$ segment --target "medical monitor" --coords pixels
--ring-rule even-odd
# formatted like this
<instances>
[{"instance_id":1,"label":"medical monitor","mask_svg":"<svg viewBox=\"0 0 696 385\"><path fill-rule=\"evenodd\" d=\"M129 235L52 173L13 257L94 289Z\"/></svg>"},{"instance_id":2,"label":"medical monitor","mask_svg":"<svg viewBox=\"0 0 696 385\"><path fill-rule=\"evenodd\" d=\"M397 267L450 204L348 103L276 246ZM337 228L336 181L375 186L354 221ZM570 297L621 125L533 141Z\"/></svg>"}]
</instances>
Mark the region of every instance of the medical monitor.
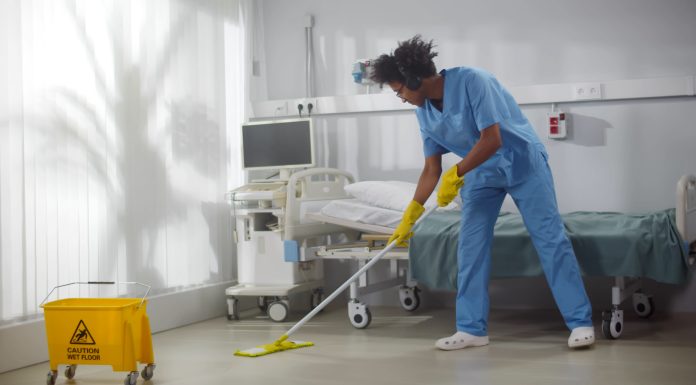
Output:
<instances>
[{"instance_id":1,"label":"medical monitor","mask_svg":"<svg viewBox=\"0 0 696 385\"><path fill-rule=\"evenodd\" d=\"M266 121L249 123L242 125L242 157L244 170L261 169L283 169L309 167L314 166L313 137L311 119L294 119L290 120Z\"/></svg>"}]
</instances>

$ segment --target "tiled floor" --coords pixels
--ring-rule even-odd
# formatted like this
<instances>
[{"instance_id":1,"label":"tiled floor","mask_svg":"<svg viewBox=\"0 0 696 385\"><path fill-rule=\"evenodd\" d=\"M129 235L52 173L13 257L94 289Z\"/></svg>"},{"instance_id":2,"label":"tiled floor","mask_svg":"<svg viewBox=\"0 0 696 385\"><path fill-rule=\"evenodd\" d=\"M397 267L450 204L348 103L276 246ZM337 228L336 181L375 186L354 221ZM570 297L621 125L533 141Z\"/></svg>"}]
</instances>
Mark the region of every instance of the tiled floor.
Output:
<instances>
[{"instance_id":1,"label":"tiled floor","mask_svg":"<svg viewBox=\"0 0 696 385\"><path fill-rule=\"evenodd\" d=\"M399 308L372 308L373 322L369 329L357 330L348 323L343 307L334 307L317 316L293 337L315 342L316 346L282 352L256 358L233 357L234 351L272 342L292 326L298 315L289 322L278 324L263 318L255 311L246 312L241 321L230 322L220 318L153 335L157 367L150 383L161 385L226 384L326 385L337 384L604 384L696 384L696 315L655 316L649 320L641 320L627 312L624 336L619 340L605 340L597 323L598 343L591 349L572 351L566 347L567 333L557 311L530 311L492 310L490 324L490 346L450 352L438 351L433 346L435 339L453 333L454 309L430 309L408 314ZM80 366L74 380L66 380L61 372L56 384L122 384L126 373L113 373L109 367ZM49 363L43 363L0 375L0 385L44 384Z\"/></svg>"}]
</instances>

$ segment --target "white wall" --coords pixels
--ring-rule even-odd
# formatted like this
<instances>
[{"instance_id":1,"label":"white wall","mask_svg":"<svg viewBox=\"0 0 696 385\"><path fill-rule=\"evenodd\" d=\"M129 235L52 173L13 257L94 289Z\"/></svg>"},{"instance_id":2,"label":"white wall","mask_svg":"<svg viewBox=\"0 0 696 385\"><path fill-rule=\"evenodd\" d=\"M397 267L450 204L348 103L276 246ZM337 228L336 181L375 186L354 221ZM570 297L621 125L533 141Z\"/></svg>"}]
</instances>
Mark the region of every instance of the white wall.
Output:
<instances>
[{"instance_id":1,"label":"white wall","mask_svg":"<svg viewBox=\"0 0 696 385\"><path fill-rule=\"evenodd\" d=\"M350 79L351 65L356 58L369 58L393 50L398 42L419 33L436 42L439 55L435 60L439 68L460 65L483 67L494 73L506 86L514 86L691 75L696 74L696 2L685 0L550 1L432 1L378 1L264 0L265 48L269 99L304 97L304 14L311 13L315 18L315 96L347 95L365 92ZM570 137L564 141L545 141L554 173L561 211L594 210L637 212L674 207L676 182L683 173L696 173L696 124L693 119L696 97L563 104L558 107L572 114ZM352 171L360 180L393 179L416 181L423 161L415 116L411 111L316 118L318 141L329 145L318 149L319 162ZM495 281L491 288L493 306L553 306L542 279L525 282L541 289L534 299L514 295L520 287L515 281ZM696 312L696 282L685 288L654 284L659 308ZM596 307L608 304L607 280L593 280L588 289ZM549 105L526 106L522 107L539 133ZM328 271L329 277L341 277L341 271ZM503 209L515 210L508 200Z\"/></svg>"}]
</instances>

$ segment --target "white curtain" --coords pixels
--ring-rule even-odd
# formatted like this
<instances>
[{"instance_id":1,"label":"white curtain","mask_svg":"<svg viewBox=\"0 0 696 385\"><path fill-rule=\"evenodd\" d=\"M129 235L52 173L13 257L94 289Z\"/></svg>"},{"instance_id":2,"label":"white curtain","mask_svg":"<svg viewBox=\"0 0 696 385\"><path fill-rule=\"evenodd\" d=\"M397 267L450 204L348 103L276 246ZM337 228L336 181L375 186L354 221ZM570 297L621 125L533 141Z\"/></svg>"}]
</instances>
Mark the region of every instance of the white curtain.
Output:
<instances>
[{"instance_id":1,"label":"white curtain","mask_svg":"<svg viewBox=\"0 0 696 385\"><path fill-rule=\"evenodd\" d=\"M242 182L238 153L238 128L244 119L250 69L247 64L250 36L245 33L251 23L251 0L156 0L152 1L40 0L2 0L0 10L0 322L38 315L40 302L55 285L79 281L136 281L152 285L156 293L233 279L235 272L226 191ZM62 290L59 296L137 295L135 288L89 285Z\"/></svg>"}]
</instances>

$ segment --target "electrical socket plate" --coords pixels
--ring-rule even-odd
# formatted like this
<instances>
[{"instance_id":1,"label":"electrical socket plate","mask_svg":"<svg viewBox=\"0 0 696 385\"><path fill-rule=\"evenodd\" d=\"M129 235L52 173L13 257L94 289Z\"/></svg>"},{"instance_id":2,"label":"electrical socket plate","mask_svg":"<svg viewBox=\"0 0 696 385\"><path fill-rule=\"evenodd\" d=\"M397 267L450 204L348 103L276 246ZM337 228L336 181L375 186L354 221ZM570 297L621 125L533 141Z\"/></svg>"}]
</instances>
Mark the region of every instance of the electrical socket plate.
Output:
<instances>
[{"instance_id":1,"label":"electrical socket plate","mask_svg":"<svg viewBox=\"0 0 696 385\"><path fill-rule=\"evenodd\" d=\"M601 83L581 83L572 85L573 100L602 100L602 87Z\"/></svg>"},{"instance_id":2,"label":"electrical socket plate","mask_svg":"<svg viewBox=\"0 0 696 385\"><path fill-rule=\"evenodd\" d=\"M307 118L308 114L308 106L311 102L312 106L311 116L312 115L319 113L317 101L317 98L304 98L300 99L296 99L292 102L291 109L294 115L298 113L298 105L303 105L302 112L302 116Z\"/></svg>"}]
</instances>

